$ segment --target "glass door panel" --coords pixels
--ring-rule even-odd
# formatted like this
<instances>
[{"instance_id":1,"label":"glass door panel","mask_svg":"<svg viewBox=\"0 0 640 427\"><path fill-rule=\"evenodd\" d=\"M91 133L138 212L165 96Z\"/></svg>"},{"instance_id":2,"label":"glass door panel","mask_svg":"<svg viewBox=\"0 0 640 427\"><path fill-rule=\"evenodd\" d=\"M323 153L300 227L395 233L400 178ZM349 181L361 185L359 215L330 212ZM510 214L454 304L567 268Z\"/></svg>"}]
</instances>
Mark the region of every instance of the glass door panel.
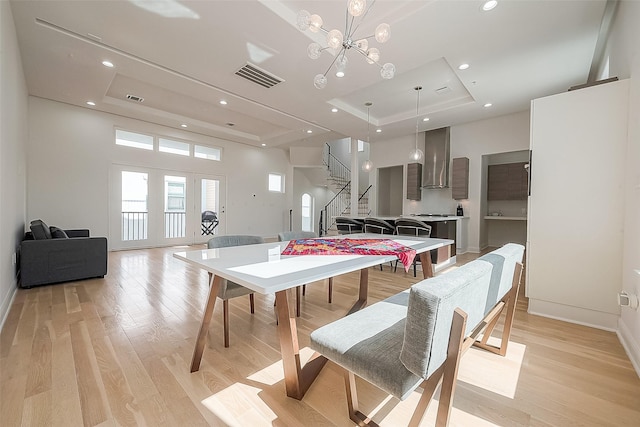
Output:
<instances>
[{"instance_id":1,"label":"glass door panel","mask_svg":"<svg viewBox=\"0 0 640 427\"><path fill-rule=\"evenodd\" d=\"M148 240L148 173L142 172L122 171L121 176L121 241Z\"/></svg>"},{"instance_id":2,"label":"glass door panel","mask_svg":"<svg viewBox=\"0 0 640 427\"><path fill-rule=\"evenodd\" d=\"M187 193L186 188L186 177L178 176L172 176L164 175L164 238L169 239L186 237L186 197Z\"/></svg>"},{"instance_id":3,"label":"glass door panel","mask_svg":"<svg viewBox=\"0 0 640 427\"><path fill-rule=\"evenodd\" d=\"M195 232L195 243L204 243L210 239L213 235L223 234L226 227L224 220L224 178L211 176L197 176L195 179L195 187L197 192L196 211L194 215L200 223L199 229Z\"/></svg>"}]
</instances>

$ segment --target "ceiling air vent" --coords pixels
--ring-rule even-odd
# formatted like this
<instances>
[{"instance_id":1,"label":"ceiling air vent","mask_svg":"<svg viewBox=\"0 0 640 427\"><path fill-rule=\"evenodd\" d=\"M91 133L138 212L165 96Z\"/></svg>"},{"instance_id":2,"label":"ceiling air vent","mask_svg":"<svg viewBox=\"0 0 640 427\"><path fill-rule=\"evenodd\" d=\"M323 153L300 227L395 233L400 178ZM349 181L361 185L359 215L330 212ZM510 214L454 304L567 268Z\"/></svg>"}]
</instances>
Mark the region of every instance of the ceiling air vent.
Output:
<instances>
[{"instance_id":1,"label":"ceiling air vent","mask_svg":"<svg viewBox=\"0 0 640 427\"><path fill-rule=\"evenodd\" d=\"M442 94L448 93L452 91L451 90L448 86L444 86L435 90L436 93L441 95Z\"/></svg>"},{"instance_id":2,"label":"ceiling air vent","mask_svg":"<svg viewBox=\"0 0 640 427\"><path fill-rule=\"evenodd\" d=\"M144 100L144 98L134 95L128 94L126 96L127 99L137 102L142 103Z\"/></svg>"},{"instance_id":3,"label":"ceiling air vent","mask_svg":"<svg viewBox=\"0 0 640 427\"><path fill-rule=\"evenodd\" d=\"M270 88L283 81L284 80L269 73L250 63L248 63L238 70L235 74L246 79L262 86L266 88Z\"/></svg>"}]
</instances>

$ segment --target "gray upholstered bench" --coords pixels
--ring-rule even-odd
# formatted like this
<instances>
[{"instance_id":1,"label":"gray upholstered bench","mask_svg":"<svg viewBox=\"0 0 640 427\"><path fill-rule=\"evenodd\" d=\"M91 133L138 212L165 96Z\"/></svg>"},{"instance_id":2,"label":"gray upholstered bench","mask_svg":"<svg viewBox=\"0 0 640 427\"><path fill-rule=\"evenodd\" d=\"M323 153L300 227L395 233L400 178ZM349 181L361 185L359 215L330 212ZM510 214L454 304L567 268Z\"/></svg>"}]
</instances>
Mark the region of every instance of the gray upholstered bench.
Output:
<instances>
[{"instance_id":1,"label":"gray upholstered bench","mask_svg":"<svg viewBox=\"0 0 640 427\"><path fill-rule=\"evenodd\" d=\"M473 344L502 355L506 353L520 279L524 247L516 244L508 244L503 247L445 274L419 282L406 291L395 295L318 329L311 334L311 348L344 368L349 412L352 420L360 425L366 425L370 417L359 412L355 387L355 374L403 401L419 386L425 388L410 425L419 425L438 385L442 380L437 425L446 425L450 414L460 355ZM490 346L487 341L503 310L506 314L501 344L498 348ZM368 425L376 425L371 420ZM482 339L477 341L481 333Z\"/></svg>"}]
</instances>

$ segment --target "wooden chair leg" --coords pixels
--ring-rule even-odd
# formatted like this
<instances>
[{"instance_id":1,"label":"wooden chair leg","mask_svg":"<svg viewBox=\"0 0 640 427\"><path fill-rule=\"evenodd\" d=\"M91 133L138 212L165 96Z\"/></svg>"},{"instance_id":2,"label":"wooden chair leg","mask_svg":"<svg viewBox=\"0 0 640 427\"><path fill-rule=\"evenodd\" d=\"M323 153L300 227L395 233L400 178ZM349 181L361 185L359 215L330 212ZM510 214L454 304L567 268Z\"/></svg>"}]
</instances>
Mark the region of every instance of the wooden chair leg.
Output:
<instances>
[{"instance_id":1,"label":"wooden chair leg","mask_svg":"<svg viewBox=\"0 0 640 427\"><path fill-rule=\"evenodd\" d=\"M249 293L250 305L250 310L251 314L254 314L255 310L254 294L252 292L250 295Z\"/></svg>"},{"instance_id":2,"label":"wooden chair leg","mask_svg":"<svg viewBox=\"0 0 640 427\"><path fill-rule=\"evenodd\" d=\"M223 325L224 343L224 347L227 348L229 347L229 305L228 300L223 300Z\"/></svg>"},{"instance_id":3,"label":"wooden chair leg","mask_svg":"<svg viewBox=\"0 0 640 427\"><path fill-rule=\"evenodd\" d=\"M444 363L444 370L436 421L436 427L444 427L448 426L456 385L456 381L461 355L463 351L464 338L467 314L456 307L453 317L448 348L447 353L447 357Z\"/></svg>"},{"instance_id":4,"label":"wooden chair leg","mask_svg":"<svg viewBox=\"0 0 640 427\"><path fill-rule=\"evenodd\" d=\"M296 317L300 317L301 293L300 286L297 286L295 290L296 294Z\"/></svg>"},{"instance_id":5,"label":"wooden chair leg","mask_svg":"<svg viewBox=\"0 0 640 427\"><path fill-rule=\"evenodd\" d=\"M347 370L344 370L344 375L347 403L350 419L359 426L369 426L378 427L378 425L367 416L359 411L358 402L355 379L355 375L351 372Z\"/></svg>"},{"instance_id":6,"label":"wooden chair leg","mask_svg":"<svg viewBox=\"0 0 640 427\"><path fill-rule=\"evenodd\" d=\"M333 284L333 277L332 277L328 279L328 303L332 303Z\"/></svg>"},{"instance_id":7,"label":"wooden chair leg","mask_svg":"<svg viewBox=\"0 0 640 427\"><path fill-rule=\"evenodd\" d=\"M306 284L303 284L302 287L302 295L305 296L306 294Z\"/></svg>"}]
</instances>

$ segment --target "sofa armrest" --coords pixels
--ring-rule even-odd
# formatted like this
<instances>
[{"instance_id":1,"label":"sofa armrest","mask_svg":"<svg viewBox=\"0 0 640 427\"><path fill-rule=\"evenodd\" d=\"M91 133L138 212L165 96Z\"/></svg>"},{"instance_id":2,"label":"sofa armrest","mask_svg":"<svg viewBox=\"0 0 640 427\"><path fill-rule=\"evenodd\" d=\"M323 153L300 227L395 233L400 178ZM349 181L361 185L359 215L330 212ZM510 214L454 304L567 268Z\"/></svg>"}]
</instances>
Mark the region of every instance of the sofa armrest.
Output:
<instances>
[{"instance_id":1,"label":"sofa armrest","mask_svg":"<svg viewBox=\"0 0 640 427\"><path fill-rule=\"evenodd\" d=\"M87 229L72 229L68 230L64 230L67 235L69 238L86 237L90 237L90 231Z\"/></svg>"},{"instance_id":2,"label":"sofa armrest","mask_svg":"<svg viewBox=\"0 0 640 427\"><path fill-rule=\"evenodd\" d=\"M52 283L98 277L102 277L107 274L107 239L103 237L79 237L64 239L64 238L41 240L25 240L21 243L20 258L20 274L22 287L29 287Z\"/></svg>"}]
</instances>

